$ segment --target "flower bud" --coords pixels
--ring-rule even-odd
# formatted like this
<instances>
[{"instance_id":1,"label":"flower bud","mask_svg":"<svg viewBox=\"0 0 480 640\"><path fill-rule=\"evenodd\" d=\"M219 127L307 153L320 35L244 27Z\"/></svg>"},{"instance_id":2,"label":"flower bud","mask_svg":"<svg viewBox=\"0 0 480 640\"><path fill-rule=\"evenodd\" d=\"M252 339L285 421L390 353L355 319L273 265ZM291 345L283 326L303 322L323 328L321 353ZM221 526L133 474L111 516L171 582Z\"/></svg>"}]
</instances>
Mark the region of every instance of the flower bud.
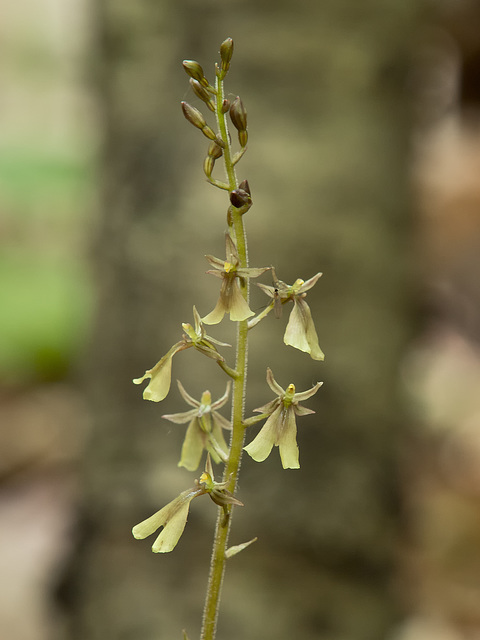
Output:
<instances>
[{"instance_id":1,"label":"flower bud","mask_svg":"<svg viewBox=\"0 0 480 640\"><path fill-rule=\"evenodd\" d=\"M222 70L227 71L230 65L230 63L233 53L233 41L231 38L227 38L220 46L220 52L222 63Z\"/></svg>"},{"instance_id":2,"label":"flower bud","mask_svg":"<svg viewBox=\"0 0 480 640\"><path fill-rule=\"evenodd\" d=\"M243 131L238 131L238 139L240 144L242 148L246 147L248 140L248 132L245 130L241 130Z\"/></svg>"},{"instance_id":3,"label":"flower bud","mask_svg":"<svg viewBox=\"0 0 480 640\"><path fill-rule=\"evenodd\" d=\"M215 160L212 156L207 156L204 160L203 168L204 170L205 175L209 178L210 178L214 168Z\"/></svg>"},{"instance_id":4,"label":"flower bud","mask_svg":"<svg viewBox=\"0 0 480 640\"><path fill-rule=\"evenodd\" d=\"M240 208L246 205L250 205L252 202L250 195L243 189L238 188L231 191L230 194L230 201L233 206L237 208Z\"/></svg>"},{"instance_id":5,"label":"flower bud","mask_svg":"<svg viewBox=\"0 0 480 640\"><path fill-rule=\"evenodd\" d=\"M214 112L215 110L215 106L213 101L210 95L202 85L196 79L190 78L189 82L195 94L204 102L205 102L209 109Z\"/></svg>"},{"instance_id":6,"label":"flower bud","mask_svg":"<svg viewBox=\"0 0 480 640\"><path fill-rule=\"evenodd\" d=\"M221 147L218 145L216 141L212 141L209 146L208 151L208 156L214 158L212 159L217 159L221 157L223 152Z\"/></svg>"},{"instance_id":7,"label":"flower bud","mask_svg":"<svg viewBox=\"0 0 480 640\"><path fill-rule=\"evenodd\" d=\"M210 126L206 125L202 128L202 133L209 139L213 141L217 141L217 136Z\"/></svg>"},{"instance_id":8,"label":"flower bud","mask_svg":"<svg viewBox=\"0 0 480 640\"><path fill-rule=\"evenodd\" d=\"M233 124L238 131L246 131L247 127L247 114L244 106L240 98L241 97L237 97L233 102L230 108L230 117Z\"/></svg>"},{"instance_id":9,"label":"flower bud","mask_svg":"<svg viewBox=\"0 0 480 640\"><path fill-rule=\"evenodd\" d=\"M238 188L243 190L246 191L251 197L251 192L248 181L245 179L240 183Z\"/></svg>"},{"instance_id":10,"label":"flower bud","mask_svg":"<svg viewBox=\"0 0 480 640\"><path fill-rule=\"evenodd\" d=\"M198 62L191 60L184 60L182 64L187 74L192 78L204 84L206 81L203 70L201 66Z\"/></svg>"},{"instance_id":11,"label":"flower bud","mask_svg":"<svg viewBox=\"0 0 480 640\"><path fill-rule=\"evenodd\" d=\"M229 111L230 107L230 102L228 99L224 99L222 103L222 113L226 113Z\"/></svg>"},{"instance_id":12,"label":"flower bud","mask_svg":"<svg viewBox=\"0 0 480 640\"><path fill-rule=\"evenodd\" d=\"M185 102L181 102L183 113L186 119L196 127L202 130L206 127L206 123L205 119L199 110Z\"/></svg>"}]
</instances>

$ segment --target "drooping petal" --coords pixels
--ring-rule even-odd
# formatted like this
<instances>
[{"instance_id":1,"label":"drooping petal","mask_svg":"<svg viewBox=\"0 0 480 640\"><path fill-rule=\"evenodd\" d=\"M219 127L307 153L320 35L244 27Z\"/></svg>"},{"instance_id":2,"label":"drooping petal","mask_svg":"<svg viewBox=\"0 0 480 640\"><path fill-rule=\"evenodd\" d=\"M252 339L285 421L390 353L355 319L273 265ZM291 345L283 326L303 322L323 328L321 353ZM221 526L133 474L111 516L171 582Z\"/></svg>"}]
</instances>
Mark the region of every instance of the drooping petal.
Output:
<instances>
[{"instance_id":1,"label":"drooping petal","mask_svg":"<svg viewBox=\"0 0 480 640\"><path fill-rule=\"evenodd\" d=\"M298 303L303 307L305 307L305 315L307 319L307 326L306 328L307 340L310 347L310 355L314 360L324 361L324 354L319 346L318 338L315 327L308 304L301 298Z\"/></svg>"},{"instance_id":2,"label":"drooping petal","mask_svg":"<svg viewBox=\"0 0 480 640\"><path fill-rule=\"evenodd\" d=\"M187 429L181 452L181 458L178 464L179 467L183 466L190 471L195 471L199 465L206 440L206 435L199 426L197 417L194 417L191 421Z\"/></svg>"},{"instance_id":3,"label":"drooping petal","mask_svg":"<svg viewBox=\"0 0 480 640\"><path fill-rule=\"evenodd\" d=\"M308 353L310 349L306 336L305 320L301 313L296 299L294 299L294 306L291 312L284 336L284 343L300 350Z\"/></svg>"},{"instance_id":4,"label":"drooping petal","mask_svg":"<svg viewBox=\"0 0 480 640\"><path fill-rule=\"evenodd\" d=\"M278 441L280 456L282 463L284 469L290 468L295 469L300 467L299 462L299 452L296 437L297 430L294 411L291 405L286 411L282 428L279 434Z\"/></svg>"},{"instance_id":5,"label":"drooping petal","mask_svg":"<svg viewBox=\"0 0 480 640\"><path fill-rule=\"evenodd\" d=\"M133 527L132 532L133 536L137 539L144 539L161 527L164 527L162 531L153 544L152 549L155 553L165 552L169 552L173 550L182 534L185 527L191 500L204 492L200 489L190 489L183 492L175 499L160 510L145 520Z\"/></svg>"},{"instance_id":6,"label":"drooping petal","mask_svg":"<svg viewBox=\"0 0 480 640\"><path fill-rule=\"evenodd\" d=\"M202 319L202 323L210 325L217 324L221 322L226 312L225 305L221 298L219 298L215 307L209 314Z\"/></svg>"},{"instance_id":7,"label":"drooping petal","mask_svg":"<svg viewBox=\"0 0 480 640\"><path fill-rule=\"evenodd\" d=\"M294 297L294 306L288 322L284 337L284 343L309 354L314 360L324 360L324 355L319 346L318 339L309 307L303 298Z\"/></svg>"},{"instance_id":8,"label":"drooping petal","mask_svg":"<svg viewBox=\"0 0 480 640\"><path fill-rule=\"evenodd\" d=\"M264 461L269 455L273 447L277 441L277 435L282 426L282 410L283 406L279 406L271 415L267 420L262 428L252 442L243 448L255 461L260 462Z\"/></svg>"},{"instance_id":9,"label":"drooping petal","mask_svg":"<svg viewBox=\"0 0 480 640\"><path fill-rule=\"evenodd\" d=\"M238 286L237 282L234 280L230 289L230 298L229 303L230 319L233 321L242 321L256 314L249 308L249 307Z\"/></svg>"},{"instance_id":10,"label":"drooping petal","mask_svg":"<svg viewBox=\"0 0 480 640\"><path fill-rule=\"evenodd\" d=\"M171 381L172 357L167 354L152 369L145 372L143 377L132 380L136 384L140 384L146 379L150 378L150 382L144 390L143 395L144 399L156 402L160 402L167 396L170 389Z\"/></svg>"}]
</instances>

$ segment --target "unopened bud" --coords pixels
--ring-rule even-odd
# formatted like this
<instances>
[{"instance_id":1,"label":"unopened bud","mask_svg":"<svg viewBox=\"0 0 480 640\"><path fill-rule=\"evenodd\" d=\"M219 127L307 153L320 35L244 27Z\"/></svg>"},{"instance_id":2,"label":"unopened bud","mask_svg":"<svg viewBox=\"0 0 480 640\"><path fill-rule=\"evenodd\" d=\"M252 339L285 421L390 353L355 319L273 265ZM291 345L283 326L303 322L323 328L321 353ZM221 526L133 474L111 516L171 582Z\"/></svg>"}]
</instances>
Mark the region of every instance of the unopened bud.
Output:
<instances>
[{"instance_id":1,"label":"unopened bud","mask_svg":"<svg viewBox=\"0 0 480 640\"><path fill-rule=\"evenodd\" d=\"M183 113L186 119L196 127L202 130L206 127L206 123L205 119L199 110L185 102L181 102Z\"/></svg>"},{"instance_id":2,"label":"unopened bud","mask_svg":"<svg viewBox=\"0 0 480 640\"><path fill-rule=\"evenodd\" d=\"M217 136L210 126L207 125L202 128L202 133L209 139L213 141L217 141Z\"/></svg>"},{"instance_id":3,"label":"unopened bud","mask_svg":"<svg viewBox=\"0 0 480 640\"><path fill-rule=\"evenodd\" d=\"M222 113L226 113L229 111L230 107L230 102L228 99L224 99L222 103Z\"/></svg>"},{"instance_id":4,"label":"unopened bud","mask_svg":"<svg viewBox=\"0 0 480 640\"><path fill-rule=\"evenodd\" d=\"M191 60L184 60L182 64L187 74L192 78L204 84L206 83L206 78L205 80L203 69L199 63L195 61Z\"/></svg>"},{"instance_id":5,"label":"unopened bud","mask_svg":"<svg viewBox=\"0 0 480 640\"><path fill-rule=\"evenodd\" d=\"M222 63L222 70L226 71L228 70L233 53L233 41L231 38L227 38L220 46L220 52Z\"/></svg>"},{"instance_id":6,"label":"unopened bud","mask_svg":"<svg viewBox=\"0 0 480 640\"><path fill-rule=\"evenodd\" d=\"M237 96L231 105L230 110L230 117L233 124L238 131L246 131L247 127L247 115L246 110L243 104L241 99Z\"/></svg>"},{"instance_id":7,"label":"unopened bud","mask_svg":"<svg viewBox=\"0 0 480 640\"><path fill-rule=\"evenodd\" d=\"M209 146L208 151L208 156L214 158L212 159L217 159L221 157L223 152L221 147L218 145L216 141L212 141Z\"/></svg>"},{"instance_id":8,"label":"unopened bud","mask_svg":"<svg viewBox=\"0 0 480 640\"><path fill-rule=\"evenodd\" d=\"M245 147L246 147L248 140L248 132L245 130L241 130L243 131L238 131L238 139L240 144L242 148Z\"/></svg>"},{"instance_id":9,"label":"unopened bud","mask_svg":"<svg viewBox=\"0 0 480 640\"><path fill-rule=\"evenodd\" d=\"M214 168L215 160L212 156L207 156L204 160L203 168L204 170L205 175L209 178L210 178Z\"/></svg>"},{"instance_id":10,"label":"unopened bud","mask_svg":"<svg viewBox=\"0 0 480 640\"><path fill-rule=\"evenodd\" d=\"M230 201L233 206L237 208L240 208L246 205L251 205L252 200L249 194L246 190L239 188L231 191L230 194Z\"/></svg>"},{"instance_id":11,"label":"unopened bud","mask_svg":"<svg viewBox=\"0 0 480 640\"><path fill-rule=\"evenodd\" d=\"M215 106L213 101L210 95L202 85L200 82L192 78L190 78L189 82L195 94L204 102L205 102L209 109L214 112L215 110Z\"/></svg>"},{"instance_id":12,"label":"unopened bud","mask_svg":"<svg viewBox=\"0 0 480 640\"><path fill-rule=\"evenodd\" d=\"M251 197L251 191L249 185L248 180L244 179L239 185L238 188L243 190L246 191Z\"/></svg>"}]
</instances>

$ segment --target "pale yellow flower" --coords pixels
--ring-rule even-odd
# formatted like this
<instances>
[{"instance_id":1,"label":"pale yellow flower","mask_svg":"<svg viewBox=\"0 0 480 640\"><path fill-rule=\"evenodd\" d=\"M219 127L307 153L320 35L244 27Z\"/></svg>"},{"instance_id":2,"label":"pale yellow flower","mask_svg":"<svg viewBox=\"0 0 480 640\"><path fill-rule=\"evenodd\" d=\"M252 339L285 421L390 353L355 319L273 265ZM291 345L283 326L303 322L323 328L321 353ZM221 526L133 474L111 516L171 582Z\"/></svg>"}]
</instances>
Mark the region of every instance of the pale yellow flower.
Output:
<instances>
[{"instance_id":1,"label":"pale yellow flower","mask_svg":"<svg viewBox=\"0 0 480 640\"><path fill-rule=\"evenodd\" d=\"M257 285L269 296L274 299L266 312L273 308L280 309L282 305L292 299L294 305L291 312L284 336L284 343L307 353L315 360L324 360L324 355L319 345L318 338L310 309L305 300L306 292L316 284L322 273L318 273L308 280L297 279L292 286L276 279L274 287L261 284ZM252 321L253 327L257 318Z\"/></svg>"},{"instance_id":2,"label":"pale yellow flower","mask_svg":"<svg viewBox=\"0 0 480 640\"><path fill-rule=\"evenodd\" d=\"M137 539L144 539L163 527L162 531L157 537L152 547L153 553L164 553L172 551L177 544L184 530L188 515L190 504L193 498L205 493L204 489L198 485L194 487L183 492L167 505L145 520L133 527L132 532L133 536Z\"/></svg>"},{"instance_id":3,"label":"pale yellow flower","mask_svg":"<svg viewBox=\"0 0 480 640\"><path fill-rule=\"evenodd\" d=\"M223 417L217 410L225 405L228 400L231 385L229 381L224 395L213 403L209 390L204 392L200 401L196 400L187 393L178 380L178 385L180 392L187 404L191 405L195 409L180 413L164 415L162 417L175 423L180 424L189 423L182 448L181 459L177 466L182 466L191 471L197 470L204 448L208 451L215 462L226 461L228 457L228 448L223 435L223 429L231 429L230 422Z\"/></svg>"},{"instance_id":4,"label":"pale yellow flower","mask_svg":"<svg viewBox=\"0 0 480 640\"><path fill-rule=\"evenodd\" d=\"M244 278L257 277L269 269L271 267L259 268L244 268L240 267L240 261L236 247L228 232L226 235L226 259L222 260L213 256L207 255L207 260L215 268L206 272L222 279L219 298L215 307L209 314L202 319L203 323L208 324L218 324L223 318L225 313L229 313L231 321L242 321L254 315L242 293L239 286L238 280Z\"/></svg>"},{"instance_id":5,"label":"pale yellow flower","mask_svg":"<svg viewBox=\"0 0 480 640\"><path fill-rule=\"evenodd\" d=\"M180 351L193 347L208 357L220 362L224 361L223 356L219 353L214 345L227 346L231 346L224 343L220 342L206 335L206 334L200 317L194 305L193 311L195 327L188 323L183 323L182 326L185 332L182 337L182 340L175 344L171 348L152 369L146 371L144 375L133 380L134 384L141 384L146 378L151 380L143 392L144 399L156 402L160 402L168 395L171 385L172 359L174 355Z\"/></svg>"},{"instance_id":6,"label":"pale yellow flower","mask_svg":"<svg viewBox=\"0 0 480 640\"><path fill-rule=\"evenodd\" d=\"M271 370L267 368L267 382L272 390L278 397L255 411L269 415L267 420L262 428L253 441L243 448L256 462L263 462L269 455L273 447L278 445L283 468L290 468L295 469L300 467L299 460L299 452L296 438L297 430L295 417L315 413L313 411L298 404L298 403L311 397L315 394L323 383L319 382L308 391L296 393L294 384L290 384L285 391L275 380Z\"/></svg>"}]
</instances>

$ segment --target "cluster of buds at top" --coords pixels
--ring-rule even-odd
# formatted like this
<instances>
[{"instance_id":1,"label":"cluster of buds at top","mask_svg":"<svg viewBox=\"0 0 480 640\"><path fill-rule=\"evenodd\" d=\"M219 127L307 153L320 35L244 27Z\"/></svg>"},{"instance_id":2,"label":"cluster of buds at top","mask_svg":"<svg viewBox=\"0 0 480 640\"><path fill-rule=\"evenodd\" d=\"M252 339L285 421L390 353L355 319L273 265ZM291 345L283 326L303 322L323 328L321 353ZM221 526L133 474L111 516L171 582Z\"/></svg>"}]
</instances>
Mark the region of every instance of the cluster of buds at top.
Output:
<instances>
[{"instance_id":1,"label":"cluster of buds at top","mask_svg":"<svg viewBox=\"0 0 480 640\"><path fill-rule=\"evenodd\" d=\"M247 113L245 108L241 99L237 96L231 105L229 112L232 123L238 132L238 139L242 148L246 147L248 139L247 126Z\"/></svg>"}]
</instances>

